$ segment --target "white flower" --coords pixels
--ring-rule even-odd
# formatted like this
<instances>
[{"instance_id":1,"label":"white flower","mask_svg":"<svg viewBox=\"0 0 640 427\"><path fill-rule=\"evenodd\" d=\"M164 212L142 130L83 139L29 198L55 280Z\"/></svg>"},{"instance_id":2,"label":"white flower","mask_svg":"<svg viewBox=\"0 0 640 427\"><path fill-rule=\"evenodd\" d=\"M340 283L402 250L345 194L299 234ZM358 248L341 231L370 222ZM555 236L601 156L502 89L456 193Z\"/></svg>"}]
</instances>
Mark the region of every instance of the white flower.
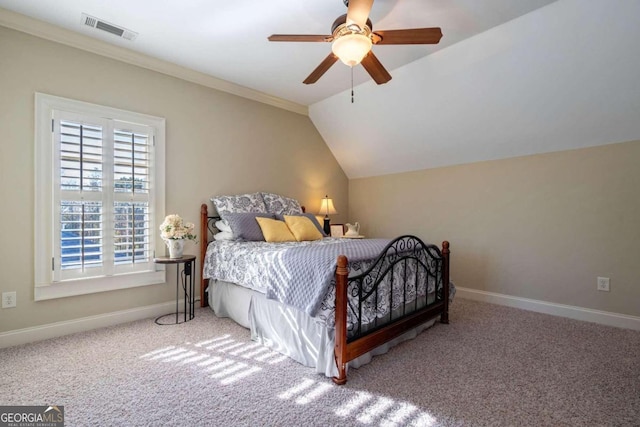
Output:
<instances>
[{"instance_id":1,"label":"white flower","mask_svg":"<svg viewBox=\"0 0 640 427\"><path fill-rule=\"evenodd\" d=\"M193 233L195 227L193 223L188 222L184 223L182 218L176 214L171 214L166 217L160 226L161 236L164 239L181 239L196 240L196 236Z\"/></svg>"}]
</instances>

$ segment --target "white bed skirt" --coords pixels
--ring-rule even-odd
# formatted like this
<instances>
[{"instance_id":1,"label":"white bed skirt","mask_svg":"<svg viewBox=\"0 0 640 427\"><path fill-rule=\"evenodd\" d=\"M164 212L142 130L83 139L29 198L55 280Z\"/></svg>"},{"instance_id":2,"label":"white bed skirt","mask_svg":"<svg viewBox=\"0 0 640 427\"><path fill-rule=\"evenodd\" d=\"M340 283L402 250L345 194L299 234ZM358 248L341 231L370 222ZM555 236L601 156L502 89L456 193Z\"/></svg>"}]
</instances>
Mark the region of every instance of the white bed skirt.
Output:
<instances>
[{"instance_id":1,"label":"white bed skirt","mask_svg":"<svg viewBox=\"0 0 640 427\"><path fill-rule=\"evenodd\" d=\"M209 305L218 317L228 317L251 331L251 339L285 355L306 366L314 368L316 372L329 377L337 376L338 372L334 357L334 329L330 329L305 313L292 307L267 299L264 294L231 283L219 281L211 281L208 290L208 299ZM421 332L434 324L437 318L434 319L411 330L348 363L349 367L357 368L370 362L373 356L386 353L392 347L415 337Z\"/></svg>"}]
</instances>

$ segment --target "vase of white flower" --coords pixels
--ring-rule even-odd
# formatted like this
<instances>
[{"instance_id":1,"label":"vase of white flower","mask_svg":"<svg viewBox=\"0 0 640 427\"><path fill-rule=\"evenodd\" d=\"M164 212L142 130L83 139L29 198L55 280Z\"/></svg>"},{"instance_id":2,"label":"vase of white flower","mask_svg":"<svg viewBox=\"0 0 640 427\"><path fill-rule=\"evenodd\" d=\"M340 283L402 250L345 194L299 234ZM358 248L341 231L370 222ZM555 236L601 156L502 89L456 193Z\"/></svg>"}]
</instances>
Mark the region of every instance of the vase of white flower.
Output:
<instances>
[{"instance_id":1,"label":"vase of white flower","mask_svg":"<svg viewBox=\"0 0 640 427\"><path fill-rule=\"evenodd\" d=\"M167 216L164 221L160 226L161 236L169 250L169 257L173 259L183 257L184 244L185 240L196 240L196 236L193 234L194 224L189 222L185 223L179 215L172 214Z\"/></svg>"},{"instance_id":2,"label":"vase of white flower","mask_svg":"<svg viewBox=\"0 0 640 427\"><path fill-rule=\"evenodd\" d=\"M169 257L173 259L178 258L182 258L184 249L184 245L185 239L164 239L166 245L169 251Z\"/></svg>"}]
</instances>

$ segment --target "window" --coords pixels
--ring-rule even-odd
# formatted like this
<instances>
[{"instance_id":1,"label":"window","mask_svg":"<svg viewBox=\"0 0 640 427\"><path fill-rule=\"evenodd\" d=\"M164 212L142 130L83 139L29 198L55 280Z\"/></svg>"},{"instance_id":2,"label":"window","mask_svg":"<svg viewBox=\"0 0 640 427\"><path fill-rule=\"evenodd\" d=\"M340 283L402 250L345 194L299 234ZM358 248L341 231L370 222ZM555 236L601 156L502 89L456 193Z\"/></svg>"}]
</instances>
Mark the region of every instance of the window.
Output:
<instances>
[{"instance_id":1,"label":"window","mask_svg":"<svg viewBox=\"0 0 640 427\"><path fill-rule=\"evenodd\" d=\"M164 119L36 93L36 130L35 153L36 157L35 244L35 300L48 299L165 282L164 271L156 271L153 257L159 244L157 219L164 212Z\"/></svg>"}]
</instances>

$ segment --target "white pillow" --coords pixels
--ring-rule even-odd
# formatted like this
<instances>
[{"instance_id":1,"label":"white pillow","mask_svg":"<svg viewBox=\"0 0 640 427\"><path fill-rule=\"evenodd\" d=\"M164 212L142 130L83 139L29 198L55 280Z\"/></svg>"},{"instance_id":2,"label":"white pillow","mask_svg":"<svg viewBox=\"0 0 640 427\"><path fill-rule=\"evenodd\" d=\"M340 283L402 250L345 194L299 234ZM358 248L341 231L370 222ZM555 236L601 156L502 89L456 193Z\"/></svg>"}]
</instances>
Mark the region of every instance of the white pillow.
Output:
<instances>
[{"instance_id":1,"label":"white pillow","mask_svg":"<svg viewBox=\"0 0 640 427\"><path fill-rule=\"evenodd\" d=\"M215 222L215 226L219 231L224 232L232 232L232 230L230 226L227 222L226 220L219 220Z\"/></svg>"},{"instance_id":2,"label":"white pillow","mask_svg":"<svg viewBox=\"0 0 640 427\"><path fill-rule=\"evenodd\" d=\"M217 233L213 236L216 241L233 240L234 240L234 237L232 233L230 232L224 231L220 231L222 232Z\"/></svg>"}]
</instances>

